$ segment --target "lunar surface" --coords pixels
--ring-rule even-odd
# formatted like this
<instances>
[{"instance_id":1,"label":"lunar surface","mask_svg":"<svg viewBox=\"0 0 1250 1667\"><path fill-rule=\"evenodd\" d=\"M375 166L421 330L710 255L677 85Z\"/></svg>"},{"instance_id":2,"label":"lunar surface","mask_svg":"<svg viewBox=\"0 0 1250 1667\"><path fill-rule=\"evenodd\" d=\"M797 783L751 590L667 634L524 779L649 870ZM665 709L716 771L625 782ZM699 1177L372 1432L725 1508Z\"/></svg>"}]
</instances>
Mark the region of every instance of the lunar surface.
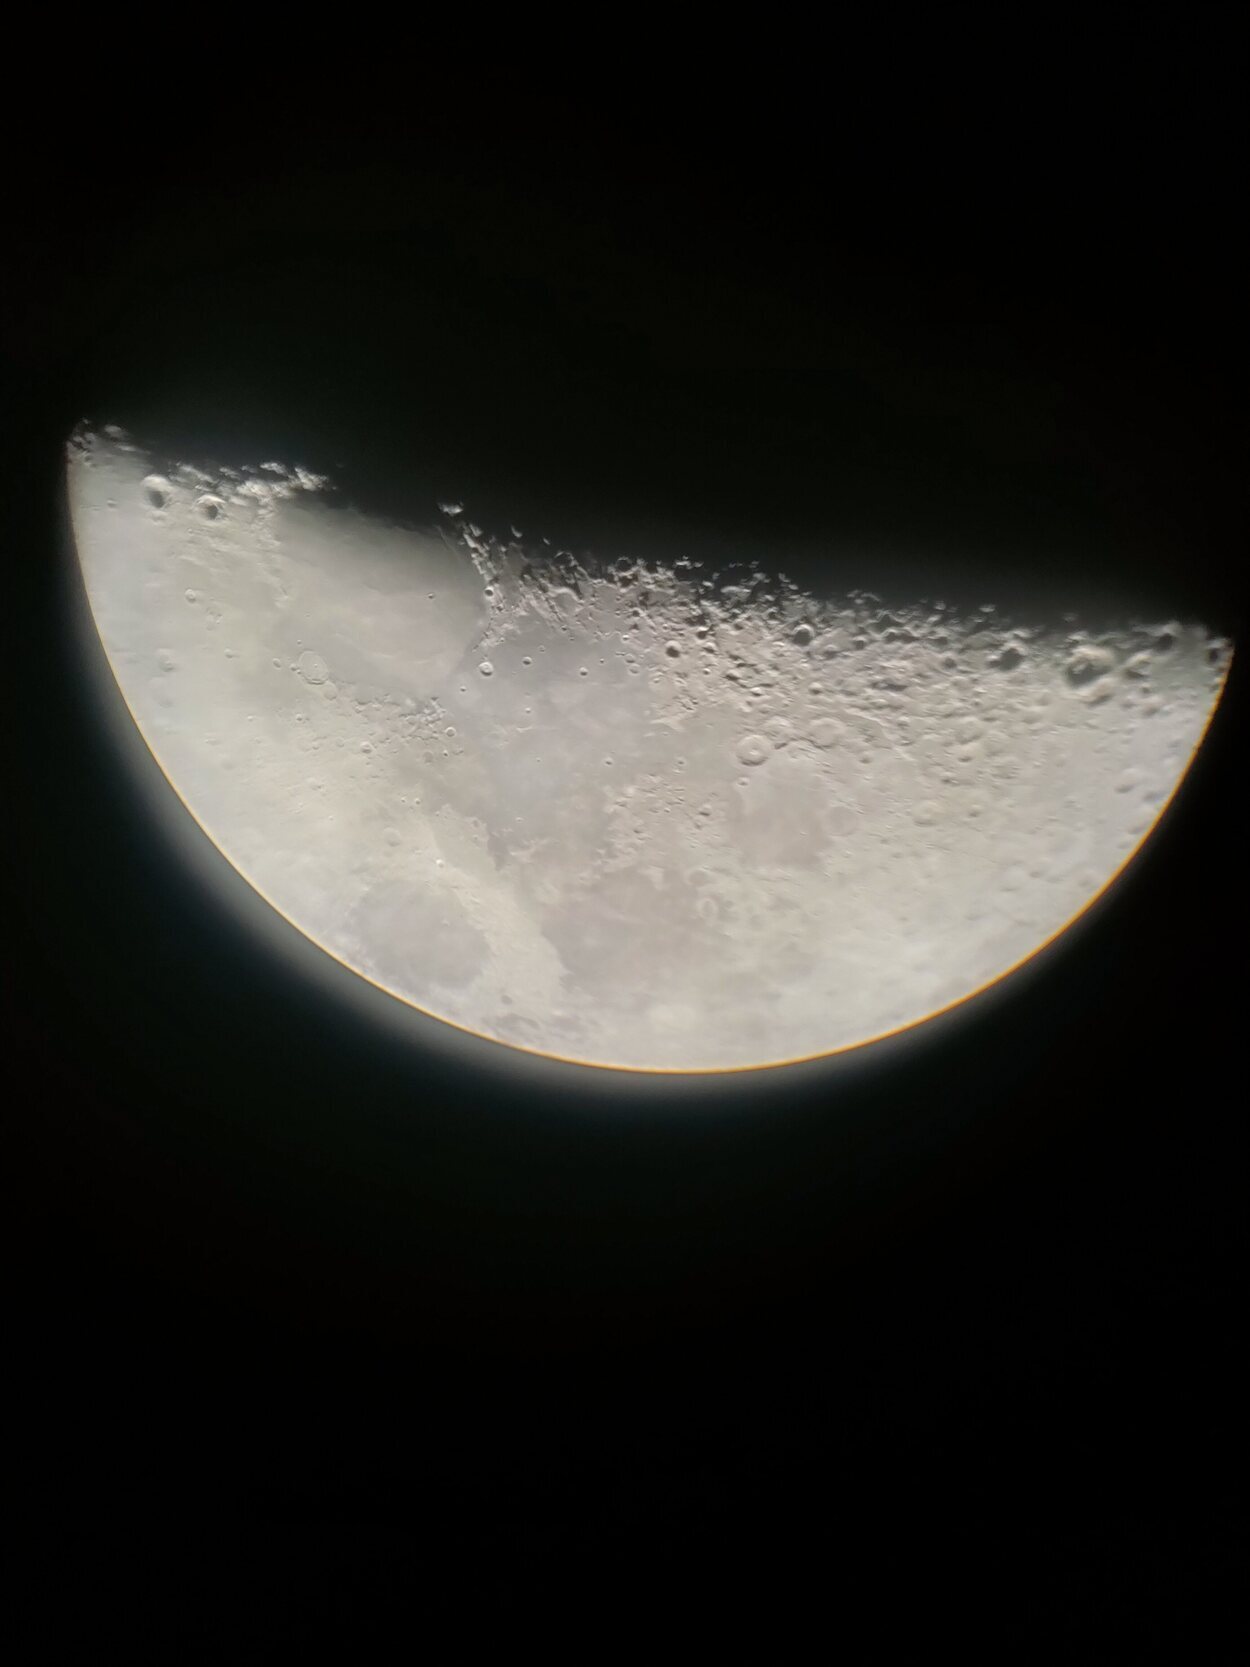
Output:
<instances>
[{"instance_id":1,"label":"lunar surface","mask_svg":"<svg viewBox=\"0 0 1250 1667\"><path fill-rule=\"evenodd\" d=\"M128 708L173 788L222 852L269 903L325 951L405 1002L488 1039L590 1064L677 1072L743 1068L826 1054L875 1039L951 1006L1019 964L1079 915L1142 841L1184 773L1218 699L1232 647L1193 621L1011 618L997 606L812 594L760 562L714 571L693 561L593 563L506 528L483 531L461 505L432 506L428 527L398 526L342 506L328 480L272 462L226 470L155 458L118 429L81 430L69 442L68 485L78 553L94 622Z\"/></svg>"}]
</instances>

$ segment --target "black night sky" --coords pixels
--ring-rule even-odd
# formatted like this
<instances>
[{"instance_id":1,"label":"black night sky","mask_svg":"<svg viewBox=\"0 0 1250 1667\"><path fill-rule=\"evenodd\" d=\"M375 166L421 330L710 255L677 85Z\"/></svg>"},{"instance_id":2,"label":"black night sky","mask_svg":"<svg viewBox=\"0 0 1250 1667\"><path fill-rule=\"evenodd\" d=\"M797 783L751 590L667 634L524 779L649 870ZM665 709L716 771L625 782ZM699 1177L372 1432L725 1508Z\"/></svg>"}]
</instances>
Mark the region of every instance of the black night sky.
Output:
<instances>
[{"instance_id":1,"label":"black night sky","mask_svg":"<svg viewBox=\"0 0 1250 1667\"><path fill-rule=\"evenodd\" d=\"M1016 1659L1231 1661L1244 1597L1243 1328L1244 666L1237 662L1208 740L1159 832L1087 923L970 1014L850 1073L766 1072L725 1100L526 1082L405 1047L296 973L190 877L117 767L64 626L62 441L81 415L163 433L202 453L341 464L379 509L464 491L476 510L598 548L906 546L922 575L1055 594L1092 577L1238 636L1245 529L1244 271L1232 252L1243 155L1227 41L1121 61L1114 89L1005 82L993 97L867 98L847 71L816 100L782 84L718 97L537 90L522 73L439 73L403 112L383 94L349 114L280 94L265 118L162 96L159 122L129 108L101 161L96 113L66 114L53 142L5 148L10 244L3 260L6 612L6 1220L16 1230L7 1313L10 1472L20 1548L15 1660L55 1660L85 1642L167 1661L281 1659L316 1638L366 1659L383 1633L416 1650L451 1620L467 1654L489 1627L539 1651L565 1632L593 1659L635 1622L657 1648L681 1647L659 1618L680 1607L697 1638L763 1621L776 1659L815 1646L854 1663L910 1659L901 1634Z\"/></svg>"}]
</instances>

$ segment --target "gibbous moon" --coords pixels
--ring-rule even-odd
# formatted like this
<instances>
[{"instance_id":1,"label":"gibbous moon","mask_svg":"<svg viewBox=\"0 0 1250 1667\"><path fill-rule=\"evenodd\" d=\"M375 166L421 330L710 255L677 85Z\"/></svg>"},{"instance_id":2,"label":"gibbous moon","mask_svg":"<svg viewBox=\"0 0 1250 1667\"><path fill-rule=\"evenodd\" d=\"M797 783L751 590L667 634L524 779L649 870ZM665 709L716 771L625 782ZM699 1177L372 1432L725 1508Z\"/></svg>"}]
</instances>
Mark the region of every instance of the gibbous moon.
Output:
<instances>
[{"instance_id":1,"label":"gibbous moon","mask_svg":"<svg viewBox=\"0 0 1250 1667\"><path fill-rule=\"evenodd\" d=\"M1082 911L1140 845L1185 771L1218 699L1232 648L1192 621L1010 618L993 601L969 609L934 598L887 604L871 594L817 595L751 561L719 572L693 562L592 564L507 528L484 532L454 503L425 530L390 524L338 505L327 480L272 462L233 471L154 460L118 429L80 430L69 444L68 481L74 531L90 609L124 700L172 787L225 856L272 906L328 953L402 1000L484 1038L593 1065L674 1072L740 1069L832 1053L882 1036L953 1005L1026 959Z\"/></svg>"}]
</instances>

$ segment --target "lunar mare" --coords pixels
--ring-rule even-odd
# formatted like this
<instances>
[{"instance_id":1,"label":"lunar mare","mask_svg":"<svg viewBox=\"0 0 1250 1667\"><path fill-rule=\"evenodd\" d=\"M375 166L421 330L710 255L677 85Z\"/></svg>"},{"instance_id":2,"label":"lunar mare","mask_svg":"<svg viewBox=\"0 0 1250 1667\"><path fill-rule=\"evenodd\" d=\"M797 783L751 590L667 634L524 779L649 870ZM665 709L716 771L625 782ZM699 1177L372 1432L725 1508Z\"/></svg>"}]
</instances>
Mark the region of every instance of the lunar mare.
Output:
<instances>
[{"instance_id":1,"label":"lunar mare","mask_svg":"<svg viewBox=\"0 0 1250 1667\"><path fill-rule=\"evenodd\" d=\"M81 430L69 443L68 486L76 544L92 615L121 692L149 748L198 823L261 895L327 952L403 1000L480 1036L586 1063L655 1070L728 1070L832 1053L918 1022L1002 976L1076 917L1138 846L1183 774L1219 696L1232 647L1193 622L1022 619L930 601L888 605L865 592L821 597L751 562L716 572L691 561L594 564L520 536L489 537L455 504L431 528L403 528L340 506L325 479L271 462L238 471L158 462L119 430Z\"/></svg>"}]
</instances>

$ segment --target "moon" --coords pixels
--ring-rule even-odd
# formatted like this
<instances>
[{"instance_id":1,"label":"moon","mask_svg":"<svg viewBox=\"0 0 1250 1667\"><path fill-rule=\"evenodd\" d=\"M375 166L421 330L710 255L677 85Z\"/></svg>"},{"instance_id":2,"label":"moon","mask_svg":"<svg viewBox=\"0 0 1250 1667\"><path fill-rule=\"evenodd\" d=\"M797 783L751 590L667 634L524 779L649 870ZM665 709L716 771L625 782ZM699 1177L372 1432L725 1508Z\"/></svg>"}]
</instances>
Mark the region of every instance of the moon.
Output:
<instances>
[{"instance_id":1,"label":"moon","mask_svg":"<svg viewBox=\"0 0 1250 1667\"><path fill-rule=\"evenodd\" d=\"M1182 778L1218 701L1232 646L1194 621L1010 614L999 603L815 593L759 560L713 569L692 559L593 561L511 528L480 528L465 505L443 504L424 526L398 525L341 504L328 478L274 461L234 469L157 457L119 429L82 426L68 442L67 483L75 542L91 614L123 699L174 792L242 876L309 939L367 980L445 1023L527 1052L631 1071L721 1072L824 1056L874 1041L950 1008L1017 967L1080 915L1140 846Z\"/></svg>"}]
</instances>

